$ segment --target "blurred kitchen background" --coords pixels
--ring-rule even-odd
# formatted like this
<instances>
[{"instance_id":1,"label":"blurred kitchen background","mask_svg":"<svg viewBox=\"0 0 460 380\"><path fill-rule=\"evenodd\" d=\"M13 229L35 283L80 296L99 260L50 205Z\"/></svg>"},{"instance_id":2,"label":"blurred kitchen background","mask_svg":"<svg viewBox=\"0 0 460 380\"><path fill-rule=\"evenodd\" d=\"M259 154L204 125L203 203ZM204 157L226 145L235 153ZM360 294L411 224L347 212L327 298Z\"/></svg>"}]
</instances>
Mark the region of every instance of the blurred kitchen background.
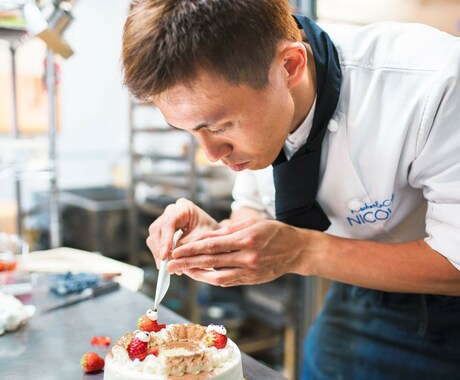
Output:
<instances>
[{"instance_id":1,"label":"blurred kitchen background","mask_svg":"<svg viewBox=\"0 0 460 380\"><path fill-rule=\"evenodd\" d=\"M158 110L132 99L122 84L120 57L122 28L129 4L129 0L32 1L0 0L0 231L19 235L27 240L32 252L64 246L92 252L141 267L144 271L143 292L154 297L157 272L145 243L148 227L168 204L183 196L193 200L219 220L229 215L233 177L231 171L218 164L209 164L195 141L184 132L169 130ZM183 276L174 276L165 303L171 309L193 321L205 324L212 322L223 323L243 351L292 378L297 374L302 338L321 305L327 286L325 281L285 276L272 283L255 286L222 289L196 283ZM384 20L427 23L452 34L460 36L460 0L332 0L304 1L291 1L294 10L324 22L343 22L361 25Z\"/></svg>"}]
</instances>

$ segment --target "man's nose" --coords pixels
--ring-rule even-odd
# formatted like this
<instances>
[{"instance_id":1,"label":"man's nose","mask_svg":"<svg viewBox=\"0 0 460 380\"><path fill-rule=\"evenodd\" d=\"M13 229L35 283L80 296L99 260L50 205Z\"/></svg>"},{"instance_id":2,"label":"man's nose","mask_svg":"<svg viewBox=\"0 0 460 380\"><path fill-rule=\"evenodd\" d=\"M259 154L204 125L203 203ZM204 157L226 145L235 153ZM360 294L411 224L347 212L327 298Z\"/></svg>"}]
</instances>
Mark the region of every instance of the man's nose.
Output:
<instances>
[{"instance_id":1,"label":"man's nose","mask_svg":"<svg viewBox=\"0 0 460 380\"><path fill-rule=\"evenodd\" d=\"M228 155L232 150L230 144L226 143L211 142L206 139L200 138L199 140L202 147L208 159L212 162L216 162Z\"/></svg>"}]
</instances>

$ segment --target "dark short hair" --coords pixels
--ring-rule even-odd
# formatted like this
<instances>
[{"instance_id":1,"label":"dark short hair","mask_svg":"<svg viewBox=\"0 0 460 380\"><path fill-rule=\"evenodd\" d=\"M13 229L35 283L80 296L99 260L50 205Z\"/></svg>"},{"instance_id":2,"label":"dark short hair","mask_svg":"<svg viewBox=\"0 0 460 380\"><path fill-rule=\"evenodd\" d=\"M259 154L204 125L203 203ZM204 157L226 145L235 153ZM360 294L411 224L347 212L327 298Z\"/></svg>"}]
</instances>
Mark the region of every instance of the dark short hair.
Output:
<instances>
[{"instance_id":1,"label":"dark short hair","mask_svg":"<svg viewBox=\"0 0 460 380\"><path fill-rule=\"evenodd\" d=\"M263 88L268 82L268 73L280 40L301 41L301 36L296 23L292 16L288 0L134 0L131 4L129 14L124 27L122 58L125 85L138 99L147 99L164 91L179 83L186 83L191 81L199 68L219 76L234 84L247 84L254 88Z\"/></svg>"}]
</instances>

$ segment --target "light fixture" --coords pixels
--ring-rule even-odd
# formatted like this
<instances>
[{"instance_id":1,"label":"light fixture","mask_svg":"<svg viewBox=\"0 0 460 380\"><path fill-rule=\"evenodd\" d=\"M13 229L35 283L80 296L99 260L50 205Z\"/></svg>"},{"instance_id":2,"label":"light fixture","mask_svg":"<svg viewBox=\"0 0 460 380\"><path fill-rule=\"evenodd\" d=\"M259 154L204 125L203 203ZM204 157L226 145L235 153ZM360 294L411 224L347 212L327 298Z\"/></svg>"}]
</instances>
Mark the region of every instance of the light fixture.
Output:
<instances>
[{"instance_id":1,"label":"light fixture","mask_svg":"<svg viewBox=\"0 0 460 380\"><path fill-rule=\"evenodd\" d=\"M73 6L71 2L66 0L56 0L47 6L40 8L35 0L5 0L0 3L0 17L2 12L9 12L22 10L22 14L18 15L14 23L10 22L6 22L0 18L0 27L2 30L2 37L11 40L13 38L22 38L26 32L32 36L37 37L44 41L47 46L50 50L66 59L73 55L73 50L63 38L62 36L65 31L73 21L72 10Z\"/></svg>"},{"instance_id":2,"label":"light fixture","mask_svg":"<svg viewBox=\"0 0 460 380\"><path fill-rule=\"evenodd\" d=\"M69 58L73 54L73 50L62 37L63 32L64 32L73 20L72 13L71 15L72 6L70 2L65 1L57 2L54 7L53 11L47 20L35 1L31 0L24 4L23 12L27 31L45 42L49 49L65 58Z\"/></svg>"}]
</instances>

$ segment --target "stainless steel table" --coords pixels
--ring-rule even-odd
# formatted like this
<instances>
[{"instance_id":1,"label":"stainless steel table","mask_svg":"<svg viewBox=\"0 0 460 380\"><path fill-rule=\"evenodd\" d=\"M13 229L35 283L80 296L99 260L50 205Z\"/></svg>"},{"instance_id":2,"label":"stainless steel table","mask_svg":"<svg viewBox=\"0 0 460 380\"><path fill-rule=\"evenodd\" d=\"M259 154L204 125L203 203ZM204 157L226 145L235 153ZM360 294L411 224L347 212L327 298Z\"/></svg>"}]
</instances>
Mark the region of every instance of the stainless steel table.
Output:
<instances>
[{"instance_id":1,"label":"stainless steel table","mask_svg":"<svg viewBox=\"0 0 460 380\"><path fill-rule=\"evenodd\" d=\"M81 370L79 362L82 354L88 351L96 351L103 357L108 349L90 345L91 336L109 335L114 343L121 335L136 328L137 318L153 305L153 300L140 293L134 293L122 288L117 291L84 301L74 305L44 314L36 314L27 324L17 331L0 336L0 380L71 380L75 379L94 380L103 380L103 373L85 374ZM281 374L272 370L243 353L243 367L244 375L247 380L280 380L285 379ZM160 306L159 313L160 321L164 323L186 323L186 320L169 310ZM38 306L50 300L46 298L35 297L32 301Z\"/></svg>"}]
</instances>

